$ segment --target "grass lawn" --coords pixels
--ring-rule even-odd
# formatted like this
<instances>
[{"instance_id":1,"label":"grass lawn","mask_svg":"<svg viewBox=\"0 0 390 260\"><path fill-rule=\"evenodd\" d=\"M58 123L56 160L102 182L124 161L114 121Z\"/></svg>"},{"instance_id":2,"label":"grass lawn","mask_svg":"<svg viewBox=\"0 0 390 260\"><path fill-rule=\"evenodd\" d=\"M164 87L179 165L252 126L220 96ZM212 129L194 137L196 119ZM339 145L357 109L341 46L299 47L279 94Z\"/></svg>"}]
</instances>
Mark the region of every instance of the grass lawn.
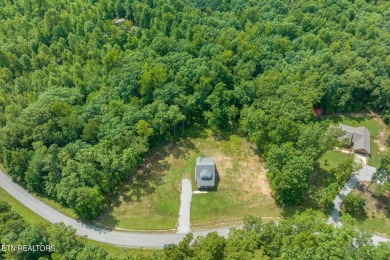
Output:
<instances>
[{"instance_id":1,"label":"grass lawn","mask_svg":"<svg viewBox=\"0 0 390 260\"><path fill-rule=\"evenodd\" d=\"M328 116L324 118L329 120L334 124L342 124L349 125L355 127L365 126L370 132L371 136L371 137L375 138L378 136L379 132L380 131L378 122L376 118L372 116L366 115L368 116L348 115L336 115L332 116Z\"/></svg>"},{"instance_id":2,"label":"grass lawn","mask_svg":"<svg viewBox=\"0 0 390 260\"><path fill-rule=\"evenodd\" d=\"M381 120L373 116L351 116L353 115L343 116L337 115L335 116L329 116L324 118L328 119L330 124L344 124L356 127L364 126L371 132L371 138L370 142L371 146L371 157L368 161L369 166L379 167L381 159L381 151L387 149L385 142L387 134L387 129ZM367 183L363 184L360 184L359 192L364 196L367 202L364 215L351 215L355 220L355 225L359 228L366 229L379 234L390 236L390 223L389 214L383 211L382 208L376 199L371 196L371 193L367 192L364 187L368 185ZM327 170L335 166L349 155L333 151L328 151L318 160L322 169ZM323 164L327 158L328 165ZM358 192L355 188L354 192Z\"/></svg>"},{"instance_id":3,"label":"grass lawn","mask_svg":"<svg viewBox=\"0 0 390 260\"><path fill-rule=\"evenodd\" d=\"M328 150L323 156L319 158L318 162L320 163L320 167L325 170L328 171L333 168L334 168L339 164L344 161L349 157L349 154L343 153L336 151Z\"/></svg>"},{"instance_id":4,"label":"grass lawn","mask_svg":"<svg viewBox=\"0 0 390 260\"><path fill-rule=\"evenodd\" d=\"M378 214L369 215L368 218L362 219L357 218L357 224L356 224L359 229L365 229L377 234L382 235L384 235L390 238L390 219L383 214L377 213Z\"/></svg>"},{"instance_id":5,"label":"grass lawn","mask_svg":"<svg viewBox=\"0 0 390 260\"><path fill-rule=\"evenodd\" d=\"M378 144L380 139L383 143L383 134L387 132L385 128L387 127L379 121L375 116L366 115L368 116L343 115L337 115L333 116L329 116L324 118L330 121L328 123L335 125L339 124L343 124L355 127L365 126L370 132L371 136L370 144L371 142L371 157L368 162L369 165L375 167L379 167L381 158L381 153Z\"/></svg>"},{"instance_id":6,"label":"grass lawn","mask_svg":"<svg viewBox=\"0 0 390 260\"><path fill-rule=\"evenodd\" d=\"M209 224L215 225L219 223L237 222L242 221L245 215L277 218L281 212L270 195L271 191L268 184L263 163L253 150L248 142L243 138L233 135L227 135L218 141L211 137L211 132L207 130L207 138L192 140L194 144L204 155L214 158L219 176L219 181L217 181L217 187L206 194L193 194L191 205L191 223L193 228L200 227ZM191 168L191 175L193 190L197 190L196 184L193 174L194 161Z\"/></svg>"},{"instance_id":7,"label":"grass lawn","mask_svg":"<svg viewBox=\"0 0 390 260\"><path fill-rule=\"evenodd\" d=\"M371 142L371 156L369 160L368 161L368 165L378 168L380 165L382 156L377 144L371 136L370 144Z\"/></svg>"},{"instance_id":8,"label":"grass lawn","mask_svg":"<svg viewBox=\"0 0 390 260\"><path fill-rule=\"evenodd\" d=\"M175 229L179 210L181 186L181 181L183 177L187 177L190 170L191 163L188 157L193 157L189 149L170 143L158 150L149 158L147 158L145 162L136 173L132 179L128 180L121 190L118 196L113 200L111 205L104 214L95 221L96 224L102 226L113 226L133 230L162 230Z\"/></svg>"},{"instance_id":9,"label":"grass lawn","mask_svg":"<svg viewBox=\"0 0 390 260\"><path fill-rule=\"evenodd\" d=\"M163 249L152 249L132 248L118 247L103 243L90 240L86 240L88 244L94 244L99 246L106 250L111 256L115 257L115 259L126 259L125 257L129 257L128 259L133 259L128 256L141 256L141 255L145 257L152 256L153 253L159 253L163 251ZM145 259L141 257L140 257L139 259Z\"/></svg>"},{"instance_id":10,"label":"grass lawn","mask_svg":"<svg viewBox=\"0 0 390 260\"><path fill-rule=\"evenodd\" d=\"M281 212L270 195L271 191L268 185L263 164L250 145L245 139L235 135L221 134L225 136L214 137L209 129L201 130L191 129L186 136L161 148L146 159L132 179L128 180L127 184L123 186L119 196L113 200L112 205L95 223L101 226L113 226L133 230L164 230L176 228L180 203L181 179L186 178L192 179L193 190L197 189L194 180L194 170L196 157L201 156L214 157L220 178L215 191L210 191L206 194L194 194L191 203L191 223L193 228L205 225L216 225L221 222L226 223L242 221L245 215L251 215L271 217L277 217Z\"/></svg>"}]
</instances>

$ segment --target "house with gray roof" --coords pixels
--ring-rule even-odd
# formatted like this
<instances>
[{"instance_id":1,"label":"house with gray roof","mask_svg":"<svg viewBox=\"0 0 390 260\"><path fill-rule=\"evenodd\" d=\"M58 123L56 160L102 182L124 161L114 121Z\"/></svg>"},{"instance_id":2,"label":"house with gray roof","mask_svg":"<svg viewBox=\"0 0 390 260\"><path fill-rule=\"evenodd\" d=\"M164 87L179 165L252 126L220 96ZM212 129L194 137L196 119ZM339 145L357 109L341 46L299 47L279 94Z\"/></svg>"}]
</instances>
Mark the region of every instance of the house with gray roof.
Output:
<instances>
[{"instance_id":1,"label":"house with gray roof","mask_svg":"<svg viewBox=\"0 0 390 260\"><path fill-rule=\"evenodd\" d=\"M340 124L339 126L344 132L345 130L345 135L342 136L337 139L341 140L346 139L350 140L354 152L366 155L366 156L370 156L371 153L370 148L370 131L365 127L354 127L346 125Z\"/></svg>"},{"instance_id":2,"label":"house with gray roof","mask_svg":"<svg viewBox=\"0 0 390 260\"><path fill-rule=\"evenodd\" d=\"M215 186L216 173L214 160L211 158L196 157L195 175L195 179L197 184L198 189L210 188L214 188Z\"/></svg>"}]
</instances>

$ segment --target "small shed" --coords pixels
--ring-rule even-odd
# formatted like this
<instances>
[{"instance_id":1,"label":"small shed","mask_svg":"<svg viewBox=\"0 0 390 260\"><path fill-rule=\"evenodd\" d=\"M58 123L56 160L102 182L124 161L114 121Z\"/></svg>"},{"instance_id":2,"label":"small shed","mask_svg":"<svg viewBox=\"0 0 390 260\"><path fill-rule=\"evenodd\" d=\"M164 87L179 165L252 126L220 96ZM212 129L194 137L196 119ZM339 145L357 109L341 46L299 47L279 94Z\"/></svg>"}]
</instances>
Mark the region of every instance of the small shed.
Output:
<instances>
[{"instance_id":1,"label":"small shed","mask_svg":"<svg viewBox=\"0 0 390 260\"><path fill-rule=\"evenodd\" d=\"M210 158L197 157L196 159L195 174L195 178L197 185L198 189L213 188L215 187L215 182L216 176L214 159Z\"/></svg>"},{"instance_id":2,"label":"small shed","mask_svg":"<svg viewBox=\"0 0 390 260\"><path fill-rule=\"evenodd\" d=\"M323 113L323 109L321 108L314 108L313 110L317 118L320 118L321 117Z\"/></svg>"},{"instance_id":3,"label":"small shed","mask_svg":"<svg viewBox=\"0 0 390 260\"><path fill-rule=\"evenodd\" d=\"M114 19L113 22L116 26L117 25L121 23L126 21L126 19L122 18L117 18L119 19Z\"/></svg>"}]
</instances>

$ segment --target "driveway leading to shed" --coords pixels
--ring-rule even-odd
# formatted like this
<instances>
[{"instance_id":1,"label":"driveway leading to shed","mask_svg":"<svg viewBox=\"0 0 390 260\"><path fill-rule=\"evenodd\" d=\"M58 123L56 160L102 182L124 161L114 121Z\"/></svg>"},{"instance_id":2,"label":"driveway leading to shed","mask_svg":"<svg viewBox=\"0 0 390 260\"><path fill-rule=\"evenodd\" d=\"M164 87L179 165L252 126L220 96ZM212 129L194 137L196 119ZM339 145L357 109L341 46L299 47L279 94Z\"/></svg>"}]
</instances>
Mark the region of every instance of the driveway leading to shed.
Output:
<instances>
[{"instance_id":1,"label":"driveway leading to shed","mask_svg":"<svg viewBox=\"0 0 390 260\"><path fill-rule=\"evenodd\" d=\"M178 220L177 233L188 233L191 231L190 226L190 210L191 206L192 190L191 181L187 179L183 179L182 182L182 190L180 200L180 207Z\"/></svg>"}]
</instances>

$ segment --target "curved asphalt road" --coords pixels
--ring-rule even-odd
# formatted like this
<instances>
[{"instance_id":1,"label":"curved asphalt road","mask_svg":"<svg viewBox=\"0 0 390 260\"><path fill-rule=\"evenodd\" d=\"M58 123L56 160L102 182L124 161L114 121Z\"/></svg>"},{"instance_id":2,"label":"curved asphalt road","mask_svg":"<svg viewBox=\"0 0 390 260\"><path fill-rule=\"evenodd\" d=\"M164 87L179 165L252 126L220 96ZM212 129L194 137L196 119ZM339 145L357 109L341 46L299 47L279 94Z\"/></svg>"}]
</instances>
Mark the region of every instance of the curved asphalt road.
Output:
<instances>
[{"instance_id":1,"label":"curved asphalt road","mask_svg":"<svg viewBox=\"0 0 390 260\"><path fill-rule=\"evenodd\" d=\"M8 193L25 206L43 218L52 223L62 222L75 228L78 235L85 236L93 240L109 244L126 247L162 248L164 244L179 243L186 234L165 234L147 233L125 232L120 232L107 230L87 225L68 217L45 204L30 194L17 184L7 175L0 171L0 186ZM210 232L215 231L222 236L227 237L229 232L229 228L220 228L193 232L194 237L205 235ZM381 242L389 242L389 239L378 236L374 236L373 239L374 244Z\"/></svg>"},{"instance_id":2,"label":"curved asphalt road","mask_svg":"<svg viewBox=\"0 0 390 260\"><path fill-rule=\"evenodd\" d=\"M16 183L7 175L0 171L0 186L8 193L32 211L52 223L62 222L75 228L77 234L82 236L86 235L90 239L100 242L127 247L162 248L164 244L179 243L184 238L185 234L172 234L152 233L120 232L107 230L88 225L73 219L55 210L30 194ZM222 229L205 230L203 231L193 232L194 236L204 235L212 231L216 231L221 235L227 237L230 228L220 228Z\"/></svg>"}]
</instances>

